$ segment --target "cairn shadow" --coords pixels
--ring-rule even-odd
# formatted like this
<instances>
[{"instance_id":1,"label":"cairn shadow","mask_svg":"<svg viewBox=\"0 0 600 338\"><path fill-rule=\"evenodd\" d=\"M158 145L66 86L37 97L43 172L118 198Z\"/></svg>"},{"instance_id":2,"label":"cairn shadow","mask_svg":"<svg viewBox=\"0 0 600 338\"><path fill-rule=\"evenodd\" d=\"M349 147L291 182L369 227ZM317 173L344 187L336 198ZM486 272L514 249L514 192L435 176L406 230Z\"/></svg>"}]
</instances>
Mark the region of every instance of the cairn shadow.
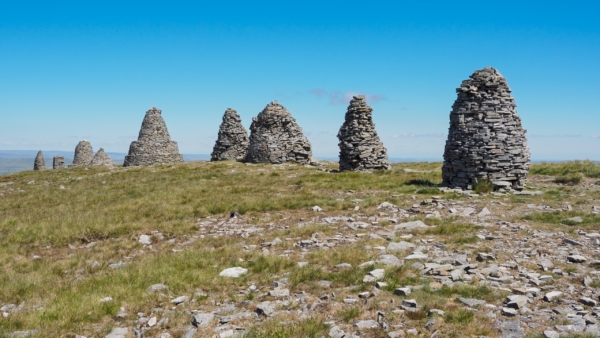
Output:
<instances>
[{"instance_id":1,"label":"cairn shadow","mask_svg":"<svg viewBox=\"0 0 600 338\"><path fill-rule=\"evenodd\" d=\"M404 183L404 185L410 185L424 187L438 187L442 185L435 183L430 180L426 179L413 179Z\"/></svg>"}]
</instances>

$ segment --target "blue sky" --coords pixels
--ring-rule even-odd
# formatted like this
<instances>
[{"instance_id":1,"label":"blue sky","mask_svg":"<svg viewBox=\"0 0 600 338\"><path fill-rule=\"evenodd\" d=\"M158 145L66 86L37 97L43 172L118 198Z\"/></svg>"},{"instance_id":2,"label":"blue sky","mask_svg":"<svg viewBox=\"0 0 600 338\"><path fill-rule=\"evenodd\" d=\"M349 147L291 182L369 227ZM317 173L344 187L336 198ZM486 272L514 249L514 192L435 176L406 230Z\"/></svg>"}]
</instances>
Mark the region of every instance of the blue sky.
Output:
<instances>
[{"instance_id":1,"label":"blue sky","mask_svg":"<svg viewBox=\"0 0 600 338\"><path fill-rule=\"evenodd\" d=\"M17 149L73 150L79 139L89 139L96 150L100 147L113 152L127 152L130 142L136 139L145 111L154 105L162 110L171 135L183 153L211 153L225 108L236 108L246 128L267 103L276 99L291 111L313 145L315 157L336 157L338 152L336 134L342 124L349 97L354 93L366 94L373 109L378 132L391 158L441 159L456 87L475 70L488 66L496 67L507 79L517 103L534 160L600 159L600 3L596 1L555 2L551 1L370 1L231 1L227 2L87 1L29 1L0 2L0 150Z\"/></svg>"}]
</instances>

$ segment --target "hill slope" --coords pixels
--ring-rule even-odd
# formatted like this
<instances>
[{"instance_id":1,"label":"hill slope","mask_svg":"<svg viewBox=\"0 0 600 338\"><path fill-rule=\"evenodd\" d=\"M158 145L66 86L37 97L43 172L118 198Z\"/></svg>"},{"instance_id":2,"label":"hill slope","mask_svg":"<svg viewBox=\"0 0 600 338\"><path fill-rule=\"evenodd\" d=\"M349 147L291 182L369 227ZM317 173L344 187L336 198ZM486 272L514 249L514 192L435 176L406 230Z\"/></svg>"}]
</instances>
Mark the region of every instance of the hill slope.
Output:
<instances>
[{"instance_id":1,"label":"hill slope","mask_svg":"<svg viewBox=\"0 0 600 338\"><path fill-rule=\"evenodd\" d=\"M442 337L540 334L549 329L559 332L594 330L599 281L595 262L600 258L598 247L598 165L589 162L533 165L531 181L530 188L540 194L465 194L452 191L441 192L434 186L441 181L441 163L396 163L390 171L370 173L332 173L333 163L322 167L198 162L175 165L126 168L73 168L40 172L28 171L0 177L0 304L5 317L0 323L0 334L29 334L42 337L71 336L104 337L112 331L147 337L228 337L244 333L246 337L342 337L342 332L363 337L396 337L412 333ZM220 272L233 266L248 270L238 278L221 277ZM563 292L559 296L544 298L551 291Z\"/></svg>"}]
</instances>

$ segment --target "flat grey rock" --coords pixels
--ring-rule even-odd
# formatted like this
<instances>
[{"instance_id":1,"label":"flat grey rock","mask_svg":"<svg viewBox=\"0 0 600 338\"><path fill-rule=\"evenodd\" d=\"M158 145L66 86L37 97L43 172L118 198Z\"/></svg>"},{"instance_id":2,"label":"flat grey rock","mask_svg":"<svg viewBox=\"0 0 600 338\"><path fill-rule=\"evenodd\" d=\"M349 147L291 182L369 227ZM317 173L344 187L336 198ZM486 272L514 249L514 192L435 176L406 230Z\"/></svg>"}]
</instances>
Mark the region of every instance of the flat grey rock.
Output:
<instances>
[{"instance_id":1,"label":"flat grey rock","mask_svg":"<svg viewBox=\"0 0 600 338\"><path fill-rule=\"evenodd\" d=\"M219 275L223 277L238 278L247 273L248 271L247 269L239 267L232 267L234 268L230 268L223 270Z\"/></svg>"},{"instance_id":2,"label":"flat grey rock","mask_svg":"<svg viewBox=\"0 0 600 338\"><path fill-rule=\"evenodd\" d=\"M214 314L210 313L199 313L195 315L194 314L192 321L192 325L196 326L197 327L205 327L209 325L214 320L215 316Z\"/></svg>"},{"instance_id":3,"label":"flat grey rock","mask_svg":"<svg viewBox=\"0 0 600 338\"><path fill-rule=\"evenodd\" d=\"M397 230L405 229L410 230L421 228L427 228L428 226L424 223L421 221L412 221L410 222L401 223L396 225L395 225L394 229Z\"/></svg>"},{"instance_id":4,"label":"flat grey rock","mask_svg":"<svg viewBox=\"0 0 600 338\"><path fill-rule=\"evenodd\" d=\"M374 320L360 320L355 323L355 325L359 330L366 329L373 329L379 327L379 324Z\"/></svg>"},{"instance_id":5,"label":"flat grey rock","mask_svg":"<svg viewBox=\"0 0 600 338\"><path fill-rule=\"evenodd\" d=\"M474 299L466 298L461 298L463 297L457 299L464 304L470 307L475 307L477 306L486 304L487 303L483 300Z\"/></svg>"}]
</instances>

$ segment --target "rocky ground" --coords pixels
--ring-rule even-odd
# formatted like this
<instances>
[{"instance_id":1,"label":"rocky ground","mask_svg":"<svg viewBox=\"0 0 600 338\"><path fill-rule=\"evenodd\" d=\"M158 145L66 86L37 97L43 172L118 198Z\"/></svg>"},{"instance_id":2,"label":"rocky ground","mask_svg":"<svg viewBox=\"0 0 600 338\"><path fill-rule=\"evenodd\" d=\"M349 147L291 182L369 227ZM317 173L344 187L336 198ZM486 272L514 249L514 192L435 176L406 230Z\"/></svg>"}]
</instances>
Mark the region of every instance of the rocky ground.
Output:
<instances>
[{"instance_id":1,"label":"rocky ground","mask_svg":"<svg viewBox=\"0 0 600 338\"><path fill-rule=\"evenodd\" d=\"M156 306L140 312L132 311L133 306L119 306L101 321L110 324L111 330L108 334L96 332L89 327L79 332L66 332L65 336L146 337L303 337L394 337L417 336L438 337L457 336L519 337L600 336L597 320L600 315L600 223L597 218L598 186L589 178L575 187L561 187L548 176L533 176L528 189L522 192L496 192L485 194L437 188L430 194L409 194L385 192L395 204L384 199L371 207L364 202L371 192L352 190L335 192L339 198L351 201L352 206L343 210L328 210L319 206L242 216L236 212L198 218L191 233L178 236L158 230L70 245L66 248L50 248L26 259L38 260L46 256L61 257L84 255L128 238L129 243L112 262L92 261L87 268L66 272L64 277L77 281L90 279L95 268L111 273L145 264L141 257L152 255L161 257L199 250L218 250L225 240L234 259L211 266L217 286L201 285L187 289L161 281L143 286L148 297L154 297ZM1 305L4 321L31 309L31 303ZM11 337L46 336L43 328L25 328L7 333ZM104 304L118 303L117 295L106 292L105 297L94 301ZM0 186L6 195L20 193L8 184Z\"/></svg>"}]
</instances>

